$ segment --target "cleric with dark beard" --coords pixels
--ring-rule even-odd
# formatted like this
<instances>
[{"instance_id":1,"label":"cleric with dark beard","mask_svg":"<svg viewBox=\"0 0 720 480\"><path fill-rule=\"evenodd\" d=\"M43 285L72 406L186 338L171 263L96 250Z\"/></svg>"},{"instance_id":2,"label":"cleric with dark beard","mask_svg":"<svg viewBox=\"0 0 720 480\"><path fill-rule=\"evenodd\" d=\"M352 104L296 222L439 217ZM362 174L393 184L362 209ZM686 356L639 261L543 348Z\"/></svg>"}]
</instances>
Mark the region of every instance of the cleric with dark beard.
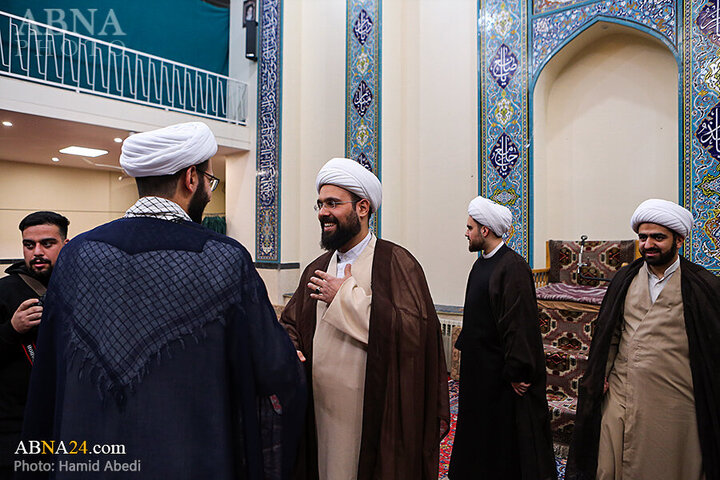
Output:
<instances>
[{"instance_id":1,"label":"cleric with dark beard","mask_svg":"<svg viewBox=\"0 0 720 480\"><path fill-rule=\"evenodd\" d=\"M358 162L348 159L335 158L325 164L316 177L317 201L315 207L321 227L321 246L328 252L310 263L303 273L298 287L279 320L289 333L312 381L312 404L309 410L303 446L296 473L298 480L433 480L437 478L439 441L447 430L449 415L447 381L438 321L421 266L407 250L391 242L377 238L370 229L370 217L378 212L382 199L382 187L378 178Z\"/></svg>"},{"instance_id":2,"label":"cleric with dark beard","mask_svg":"<svg viewBox=\"0 0 720 480\"><path fill-rule=\"evenodd\" d=\"M305 409L304 373L291 342L279 322L248 251L235 240L200 226L203 212L220 180L213 175L211 160L219 148L209 127L202 122L190 122L132 135L123 142L120 164L127 174L135 178L140 198L123 217L77 236L64 249L46 297L37 361L31 378L22 441L44 440L88 442L88 461L111 462L112 456L91 455L89 445L122 444L128 462L137 462L138 468L130 475L135 479L172 479L229 478L285 480L291 478L299 432ZM16 472L21 476L76 479L76 471L57 469L51 473ZM18 446L16 461L33 462L32 454ZM62 465L63 458L46 455L41 460Z\"/></svg>"},{"instance_id":3,"label":"cleric with dark beard","mask_svg":"<svg viewBox=\"0 0 720 480\"><path fill-rule=\"evenodd\" d=\"M705 268L686 259L678 253L692 231L694 220L692 213L675 202L659 199L649 199L639 205L631 218L631 226L638 235L641 258L619 271L613 279L604 298L595 327L586 371L580 383L577 413L566 473L568 480L632 478L674 480L720 480L720 374L720 280Z\"/></svg>"}]
</instances>

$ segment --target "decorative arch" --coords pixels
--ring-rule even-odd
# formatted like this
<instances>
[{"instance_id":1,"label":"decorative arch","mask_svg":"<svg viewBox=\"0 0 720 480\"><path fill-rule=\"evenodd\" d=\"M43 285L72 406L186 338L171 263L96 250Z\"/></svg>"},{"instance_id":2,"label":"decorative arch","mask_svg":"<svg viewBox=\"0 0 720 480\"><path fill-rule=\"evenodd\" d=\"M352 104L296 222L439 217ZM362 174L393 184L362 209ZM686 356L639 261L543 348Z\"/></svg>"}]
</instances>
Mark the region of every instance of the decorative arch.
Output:
<instances>
[{"instance_id":1,"label":"decorative arch","mask_svg":"<svg viewBox=\"0 0 720 480\"><path fill-rule=\"evenodd\" d=\"M681 136L678 127L678 86L679 68L676 55L659 39L622 22L592 22L546 62L533 80L530 98L531 146L529 154L532 171L534 252L536 266L544 266L546 238L572 239L584 234L596 239L632 238L627 221L635 206L649 197L677 199L681 184L677 169ZM594 92L589 94L589 84Z\"/></svg>"},{"instance_id":2,"label":"decorative arch","mask_svg":"<svg viewBox=\"0 0 720 480\"><path fill-rule=\"evenodd\" d=\"M695 227L686 242L685 256L720 275L720 124L720 34L720 0L511 0L478 0L478 7L478 129L479 193L509 207L515 216L508 243L532 262L532 177L530 144L532 140L529 94L546 62L575 36L592 24L599 21L622 23L650 33L670 47L680 65L679 102L680 159L678 167L681 186L680 200L695 216Z\"/></svg>"},{"instance_id":3,"label":"decorative arch","mask_svg":"<svg viewBox=\"0 0 720 480\"><path fill-rule=\"evenodd\" d=\"M537 80L548 62L566 46L587 30L597 24L603 22L622 25L645 33L659 40L668 47L680 67L682 64L682 58L676 46L671 39L657 30L637 22L622 18L612 17L604 15L597 15L587 22L580 25L559 42L538 64L538 65L531 75L530 90L534 91Z\"/></svg>"}]
</instances>

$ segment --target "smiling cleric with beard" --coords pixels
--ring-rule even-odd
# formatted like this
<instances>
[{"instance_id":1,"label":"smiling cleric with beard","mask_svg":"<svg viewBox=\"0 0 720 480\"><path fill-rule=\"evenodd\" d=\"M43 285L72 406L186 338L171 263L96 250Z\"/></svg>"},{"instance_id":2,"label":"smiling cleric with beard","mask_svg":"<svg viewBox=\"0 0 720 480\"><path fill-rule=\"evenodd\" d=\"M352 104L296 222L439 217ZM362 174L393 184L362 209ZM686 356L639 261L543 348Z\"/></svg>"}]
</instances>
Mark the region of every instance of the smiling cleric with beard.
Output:
<instances>
[{"instance_id":1,"label":"smiling cleric with beard","mask_svg":"<svg viewBox=\"0 0 720 480\"><path fill-rule=\"evenodd\" d=\"M599 312L586 371L579 385L579 401L566 475L570 480L632 478L678 480L720 479L720 348L720 280L706 269L677 254L692 229L694 219L690 211L673 202L651 198L639 205L631 219L631 226L638 235L641 258L620 270L612 280Z\"/></svg>"},{"instance_id":2,"label":"smiling cleric with beard","mask_svg":"<svg viewBox=\"0 0 720 480\"><path fill-rule=\"evenodd\" d=\"M315 206L321 228L321 245L327 252L308 265L292 298L279 319L290 335L311 380L312 395L296 477L300 480L358 479L428 480L437 478L439 443L449 427L449 402L446 370L439 323L422 268L407 250L391 242L376 238L369 228L370 215L378 213L382 199L382 185L374 174L354 160L335 158L326 163L316 178L318 198Z\"/></svg>"},{"instance_id":3,"label":"smiling cleric with beard","mask_svg":"<svg viewBox=\"0 0 720 480\"><path fill-rule=\"evenodd\" d=\"M43 309L38 300L44 293L60 251L67 242L68 218L54 212L40 211L27 216L19 223L22 239L24 260L13 263L5 271L8 275L0 279L0 479L11 478L13 454L19 442L32 365L34 360L37 332Z\"/></svg>"}]
</instances>

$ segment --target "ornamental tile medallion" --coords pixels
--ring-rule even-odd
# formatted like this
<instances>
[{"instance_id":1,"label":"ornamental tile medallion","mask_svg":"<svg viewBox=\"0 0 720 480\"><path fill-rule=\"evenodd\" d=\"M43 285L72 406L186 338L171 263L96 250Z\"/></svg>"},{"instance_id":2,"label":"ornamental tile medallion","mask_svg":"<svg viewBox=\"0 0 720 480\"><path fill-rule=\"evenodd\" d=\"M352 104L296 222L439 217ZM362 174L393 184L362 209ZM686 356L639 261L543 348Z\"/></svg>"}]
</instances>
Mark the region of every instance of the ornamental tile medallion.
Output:
<instances>
[{"instance_id":1,"label":"ornamental tile medallion","mask_svg":"<svg viewBox=\"0 0 720 480\"><path fill-rule=\"evenodd\" d=\"M696 24L702 34L715 44L720 46L720 19L718 5L716 1L711 0L702 7L697 17Z\"/></svg>"},{"instance_id":2,"label":"ornamental tile medallion","mask_svg":"<svg viewBox=\"0 0 720 480\"><path fill-rule=\"evenodd\" d=\"M495 113L495 117L499 123L504 126L508 124L512 119L515 112L514 111L512 104L508 98L503 94L502 98L497 102Z\"/></svg>"},{"instance_id":3,"label":"ornamental tile medallion","mask_svg":"<svg viewBox=\"0 0 720 480\"><path fill-rule=\"evenodd\" d=\"M706 256L716 258L720 255L720 209L711 209L708 213L708 219L702 224L701 229L703 233L708 239L709 241L703 244L703 252Z\"/></svg>"},{"instance_id":4,"label":"ornamental tile medallion","mask_svg":"<svg viewBox=\"0 0 720 480\"><path fill-rule=\"evenodd\" d=\"M346 14L346 63L345 156L358 161L380 178L380 134L381 76L380 72L381 58L381 0L348 0ZM371 216L371 226L378 235L380 224L378 214Z\"/></svg>"},{"instance_id":5,"label":"ornamental tile medallion","mask_svg":"<svg viewBox=\"0 0 720 480\"><path fill-rule=\"evenodd\" d=\"M281 71L282 65L281 30L282 0L260 0L260 46L258 70L258 93L256 167L257 171L256 188L256 239L255 258L256 262L280 262L280 167L281 123L280 115L282 99L281 92Z\"/></svg>"},{"instance_id":6,"label":"ornamental tile medallion","mask_svg":"<svg viewBox=\"0 0 720 480\"><path fill-rule=\"evenodd\" d=\"M360 116L363 117L372 104L373 99L373 95L372 91L365 82L366 81L361 81L358 86L353 95L352 100L352 104L355 109Z\"/></svg>"},{"instance_id":7,"label":"ornamental tile medallion","mask_svg":"<svg viewBox=\"0 0 720 480\"><path fill-rule=\"evenodd\" d=\"M495 22L495 30L500 38L504 38L507 37L511 30L513 24L512 17L509 11L503 9L497 16Z\"/></svg>"},{"instance_id":8,"label":"ornamental tile medallion","mask_svg":"<svg viewBox=\"0 0 720 480\"><path fill-rule=\"evenodd\" d=\"M514 205L519 198L518 193L511 189L503 189L498 191L489 198L499 204L506 205Z\"/></svg>"},{"instance_id":9,"label":"ornamental tile medallion","mask_svg":"<svg viewBox=\"0 0 720 480\"><path fill-rule=\"evenodd\" d=\"M366 43L368 38L372 33L374 23L372 19L368 14L367 11L361 8L359 13L353 25L353 32L358 42L362 45Z\"/></svg>"},{"instance_id":10,"label":"ornamental tile medallion","mask_svg":"<svg viewBox=\"0 0 720 480\"><path fill-rule=\"evenodd\" d=\"M712 107L707 115L700 123L696 131L695 135L701 146L716 160L720 160L720 103L719 103Z\"/></svg>"},{"instance_id":11,"label":"ornamental tile medallion","mask_svg":"<svg viewBox=\"0 0 720 480\"><path fill-rule=\"evenodd\" d=\"M489 69L490 73L497 83L502 89L505 89L518 69L519 63L517 58L507 45L502 44L494 56L490 61L490 65Z\"/></svg>"},{"instance_id":12,"label":"ornamental tile medallion","mask_svg":"<svg viewBox=\"0 0 720 480\"><path fill-rule=\"evenodd\" d=\"M704 80L708 88L720 94L720 57L717 56L720 55L720 50L716 54L716 59L707 64L707 72L704 77Z\"/></svg>"},{"instance_id":13,"label":"ornamental tile medallion","mask_svg":"<svg viewBox=\"0 0 720 480\"><path fill-rule=\"evenodd\" d=\"M370 130L365 123L361 121L361 123L357 130L356 136L356 140L357 144L363 147L369 142L371 133ZM366 160L368 158L363 154L361 154Z\"/></svg>"},{"instance_id":14,"label":"ornamental tile medallion","mask_svg":"<svg viewBox=\"0 0 720 480\"><path fill-rule=\"evenodd\" d=\"M496 169L498 174L504 179L509 175L519 158L519 150L510 137L503 132L494 146L491 150L490 155L490 159L493 166Z\"/></svg>"},{"instance_id":15,"label":"ornamental tile medallion","mask_svg":"<svg viewBox=\"0 0 720 480\"><path fill-rule=\"evenodd\" d=\"M366 74L369 70L371 66L371 62L370 57L365 53L361 53L363 54L359 55L355 64L357 71L362 75Z\"/></svg>"},{"instance_id":16,"label":"ornamental tile medallion","mask_svg":"<svg viewBox=\"0 0 720 480\"><path fill-rule=\"evenodd\" d=\"M710 175L706 176L698 186L704 195L709 196L714 195L720 197L720 174L715 175ZM720 198L717 199L720 201Z\"/></svg>"}]
</instances>

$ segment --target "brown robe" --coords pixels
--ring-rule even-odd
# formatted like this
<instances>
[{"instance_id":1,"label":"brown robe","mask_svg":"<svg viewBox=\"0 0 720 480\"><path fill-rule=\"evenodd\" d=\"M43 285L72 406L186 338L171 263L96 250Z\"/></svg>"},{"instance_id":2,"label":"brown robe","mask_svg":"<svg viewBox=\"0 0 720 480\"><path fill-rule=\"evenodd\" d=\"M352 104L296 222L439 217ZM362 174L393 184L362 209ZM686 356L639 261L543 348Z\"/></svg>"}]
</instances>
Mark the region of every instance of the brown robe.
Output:
<instances>
[{"instance_id":1,"label":"brown robe","mask_svg":"<svg viewBox=\"0 0 720 480\"><path fill-rule=\"evenodd\" d=\"M649 478L657 480L698 480L702 478L702 458L698 436L688 341L685 329L681 291L681 268L677 269L668 279L656 301L652 303L648 283L647 268L641 268L630 285L625 302L623 325L617 348L611 348L607 366L609 388L603 401L601 431L598 459L598 480Z\"/></svg>"},{"instance_id":2,"label":"brown robe","mask_svg":"<svg viewBox=\"0 0 720 480\"><path fill-rule=\"evenodd\" d=\"M447 374L441 338L440 325L422 268L409 252L396 244L378 239L375 248L372 273L372 299L363 406L362 433L357 480L435 480L438 474L440 441L447 432L450 420ZM297 290L283 312L280 321L287 330L297 349L303 351L308 378L312 378L313 341L317 315L317 301L310 298L306 285L316 269L326 271L334 252L329 252L317 258L303 272ZM313 408L309 408L304 441L299 454L297 480L314 480L318 478L316 433ZM312 392L308 405L313 406Z\"/></svg>"},{"instance_id":3,"label":"brown robe","mask_svg":"<svg viewBox=\"0 0 720 480\"><path fill-rule=\"evenodd\" d=\"M720 480L720 373L720 289L720 280L705 269L681 257L680 269L682 274L680 280L685 328L687 336L698 430L704 473L707 480ZM603 388L607 365L613 341L622 325L626 296L633 280L644 263L641 258L618 272L611 283L603 302L594 333L587 368L579 386L579 401L566 472L566 480L595 480L598 464L598 451L601 428L601 409L604 397Z\"/></svg>"}]
</instances>

